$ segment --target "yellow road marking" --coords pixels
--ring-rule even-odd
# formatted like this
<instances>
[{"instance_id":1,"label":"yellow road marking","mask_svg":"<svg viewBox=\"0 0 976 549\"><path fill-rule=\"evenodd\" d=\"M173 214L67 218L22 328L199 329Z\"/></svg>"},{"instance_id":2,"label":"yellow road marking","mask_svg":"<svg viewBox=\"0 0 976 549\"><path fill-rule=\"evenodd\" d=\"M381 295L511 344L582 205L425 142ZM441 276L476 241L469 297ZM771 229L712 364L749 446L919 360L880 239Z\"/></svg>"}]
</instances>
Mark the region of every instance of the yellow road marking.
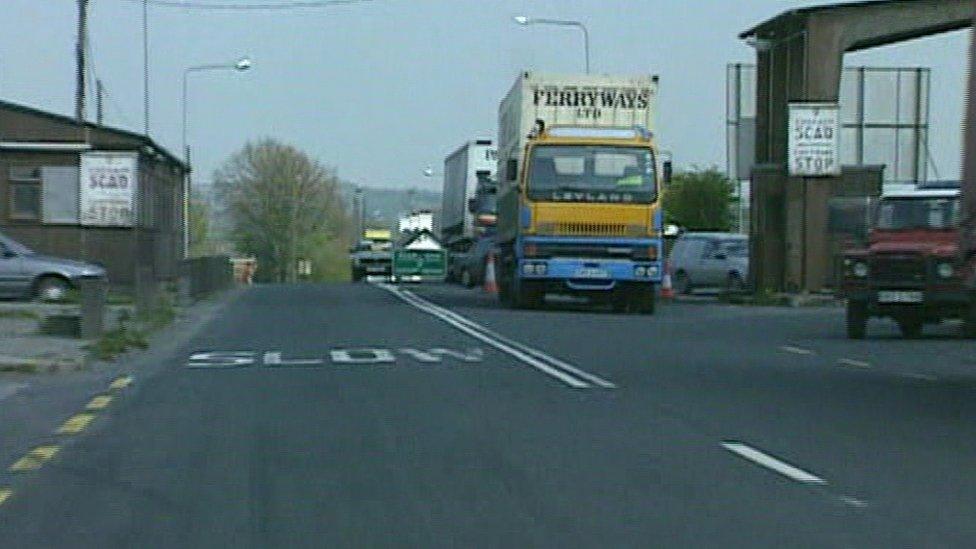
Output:
<instances>
[{"instance_id":1,"label":"yellow road marking","mask_svg":"<svg viewBox=\"0 0 976 549\"><path fill-rule=\"evenodd\" d=\"M869 368L872 366L868 362L850 359L844 358L838 359L838 363L843 365L861 368Z\"/></svg>"},{"instance_id":2,"label":"yellow road marking","mask_svg":"<svg viewBox=\"0 0 976 549\"><path fill-rule=\"evenodd\" d=\"M13 494L12 490L3 488L0 488L0 505L1 505Z\"/></svg>"},{"instance_id":3,"label":"yellow road marking","mask_svg":"<svg viewBox=\"0 0 976 549\"><path fill-rule=\"evenodd\" d=\"M131 384L133 380L131 376L121 376L114 380L108 387L113 390L118 390L123 389L127 387Z\"/></svg>"},{"instance_id":4,"label":"yellow road marking","mask_svg":"<svg viewBox=\"0 0 976 549\"><path fill-rule=\"evenodd\" d=\"M39 469L44 463L54 457L61 448L58 446L39 446L29 452L23 457L10 466L9 470L13 472L28 471Z\"/></svg>"},{"instance_id":5,"label":"yellow road marking","mask_svg":"<svg viewBox=\"0 0 976 549\"><path fill-rule=\"evenodd\" d=\"M113 401L113 396L101 395L93 398L86 406L86 410L103 410Z\"/></svg>"},{"instance_id":6,"label":"yellow road marking","mask_svg":"<svg viewBox=\"0 0 976 549\"><path fill-rule=\"evenodd\" d=\"M95 418L94 414L82 413L74 416L65 421L63 425L57 430L57 434L77 434L86 428L91 422Z\"/></svg>"}]
</instances>

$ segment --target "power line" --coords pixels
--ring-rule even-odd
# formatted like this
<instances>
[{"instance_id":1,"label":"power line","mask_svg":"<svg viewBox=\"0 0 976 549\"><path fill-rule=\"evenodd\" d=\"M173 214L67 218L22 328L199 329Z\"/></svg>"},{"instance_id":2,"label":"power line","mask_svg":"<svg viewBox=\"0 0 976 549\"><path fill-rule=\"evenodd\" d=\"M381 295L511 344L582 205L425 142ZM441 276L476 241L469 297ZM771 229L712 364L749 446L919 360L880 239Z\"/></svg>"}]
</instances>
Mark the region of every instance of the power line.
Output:
<instances>
[{"instance_id":1,"label":"power line","mask_svg":"<svg viewBox=\"0 0 976 549\"><path fill-rule=\"evenodd\" d=\"M249 11L281 11L286 10L323 8L341 5L348 5L372 2L375 0L291 0L280 2L265 2L253 3L229 2L211 3L193 0L182 1L178 0L148 0L149 5L167 8L177 8L197 10ZM142 4L144 0L121 0L126 2Z\"/></svg>"}]
</instances>

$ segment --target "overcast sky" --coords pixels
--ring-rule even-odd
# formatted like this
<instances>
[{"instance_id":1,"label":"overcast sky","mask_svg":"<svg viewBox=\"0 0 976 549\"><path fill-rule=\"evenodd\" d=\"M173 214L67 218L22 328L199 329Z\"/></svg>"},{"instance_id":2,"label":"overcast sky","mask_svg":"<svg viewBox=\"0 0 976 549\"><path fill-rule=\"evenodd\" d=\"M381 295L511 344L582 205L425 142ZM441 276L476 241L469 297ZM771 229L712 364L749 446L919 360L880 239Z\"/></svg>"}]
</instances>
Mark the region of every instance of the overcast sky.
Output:
<instances>
[{"instance_id":1,"label":"overcast sky","mask_svg":"<svg viewBox=\"0 0 976 549\"><path fill-rule=\"evenodd\" d=\"M439 182L425 181L420 172L426 164L440 166L444 156L465 140L495 135L497 104L521 69L561 72L582 72L583 58L580 34L571 29L515 26L510 17L518 14L583 20L590 29L593 72L661 75L659 134L663 147L673 151L678 165L725 165L725 65L730 62L754 62L754 52L736 38L739 32L784 10L811 3L789 0L377 0L362 4L284 12L207 12L161 7L150 7L151 136L176 154L180 147L180 85L184 66L233 60L242 54L253 56L254 68L249 73L211 72L191 76L189 141L193 147L197 179L209 179L214 168L248 140L268 135L291 143L337 169L343 178L371 186L438 188ZM73 113L76 0L1 0L5 10L0 22L0 98L66 114ZM969 31L963 31L847 56L846 64L925 66L932 67L932 154L944 177L958 174L963 81ZM141 5L130 0L91 0L91 36L95 70L109 92L106 123L134 130L142 129Z\"/></svg>"}]
</instances>

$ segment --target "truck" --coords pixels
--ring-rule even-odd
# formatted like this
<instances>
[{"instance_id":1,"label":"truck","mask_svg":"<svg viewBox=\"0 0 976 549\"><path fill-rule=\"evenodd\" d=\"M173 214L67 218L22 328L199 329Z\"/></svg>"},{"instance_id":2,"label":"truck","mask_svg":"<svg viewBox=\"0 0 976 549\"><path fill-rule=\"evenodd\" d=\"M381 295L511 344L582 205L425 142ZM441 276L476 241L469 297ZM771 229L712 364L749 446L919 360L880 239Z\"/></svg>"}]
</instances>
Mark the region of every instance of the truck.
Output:
<instances>
[{"instance_id":1,"label":"truck","mask_svg":"<svg viewBox=\"0 0 976 549\"><path fill-rule=\"evenodd\" d=\"M656 286L662 281L663 266L661 190L670 173L670 162L660 162L653 132L658 82L657 76L563 75L522 72L500 104L498 126L498 169L497 270L500 302L514 308L535 308L541 306L547 293L571 294L611 303L615 311L653 314L655 307Z\"/></svg>"},{"instance_id":2,"label":"truck","mask_svg":"<svg viewBox=\"0 0 976 549\"><path fill-rule=\"evenodd\" d=\"M392 277L392 240L391 231L387 229L365 229L361 240L354 246L350 247L351 277L354 282L364 281L368 276L381 276L387 278Z\"/></svg>"},{"instance_id":3,"label":"truck","mask_svg":"<svg viewBox=\"0 0 976 549\"><path fill-rule=\"evenodd\" d=\"M460 239L475 239L482 221L477 216L476 207L478 195L492 192L497 164L497 152L491 140L480 139L466 142L445 158L441 216L441 241L449 247Z\"/></svg>"},{"instance_id":4,"label":"truck","mask_svg":"<svg viewBox=\"0 0 976 549\"><path fill-rule=\"evenodd\" d=\"M864 339L870 317L889 317L897 323L903 336L910 338L920 337L925 324L952 318L963 319L965 332L971 336L976 335L976 305L967 270L961 257L959 245L961 212L960 186L958 181L921 183L911 188L884 192L875 206L866 246L847 250L843 258L842 296L847 299L846 322L847 336L852 339Z\"/></svg>"}]
</instances>

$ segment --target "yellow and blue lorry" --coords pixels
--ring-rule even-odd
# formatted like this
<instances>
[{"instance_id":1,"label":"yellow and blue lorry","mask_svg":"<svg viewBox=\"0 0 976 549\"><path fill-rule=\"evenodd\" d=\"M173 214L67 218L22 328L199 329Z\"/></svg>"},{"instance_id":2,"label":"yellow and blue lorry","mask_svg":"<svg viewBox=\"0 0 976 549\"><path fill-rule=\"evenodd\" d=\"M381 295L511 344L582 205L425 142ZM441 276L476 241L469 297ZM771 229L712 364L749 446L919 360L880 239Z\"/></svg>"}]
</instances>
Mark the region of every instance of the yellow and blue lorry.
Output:
<instances>
[{"instance_id":1,"label":"yellow and blue lorry","mask_svg":"<svg viewBox=\"0 0 976 549\"><path fill-rule=\"evenodd\" d=\"M498 137L498 249L497 268L500 300L515 309L541 307L546 294L573 294L610 302L615 310L653 314L657 287L664 272L662 189L670 174L670 163L660 161L653 133L658 81L657 76L557 75L522 72L500 105Z\"/></svg>"}]
</instances>

